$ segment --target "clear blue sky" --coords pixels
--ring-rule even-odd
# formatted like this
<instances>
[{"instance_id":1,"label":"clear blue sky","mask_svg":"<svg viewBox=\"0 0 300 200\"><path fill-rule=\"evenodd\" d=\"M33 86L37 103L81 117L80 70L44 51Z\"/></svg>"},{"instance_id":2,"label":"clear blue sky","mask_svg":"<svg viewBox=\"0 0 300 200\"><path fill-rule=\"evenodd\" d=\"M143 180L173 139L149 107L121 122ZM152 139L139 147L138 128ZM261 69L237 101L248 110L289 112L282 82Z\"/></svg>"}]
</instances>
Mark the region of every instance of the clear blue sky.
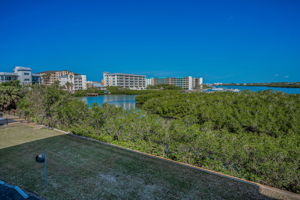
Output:
<instances>
[{"instance_id":1,"label":"clear blue sky","mask_svg":"<svg viewBox=\"0 0 300 200\"><path fill-rule=\"evenodd\" d=\"M205 77L205 82L260 82L283 81L300 81L300 0L253 0L227 1L223 0L189 1L140 0L136 1L122 0L93 1L85 0L80 1L52 0L22 0L18 1L10 0L0 0L0 71L11 71L15 65L27 66L33 68L34 72L66 69L79 73L86 74L89 80L101 80L103 71L145 74L151 76L183 76L188 75Z\"/></svg>"}]
</instances>

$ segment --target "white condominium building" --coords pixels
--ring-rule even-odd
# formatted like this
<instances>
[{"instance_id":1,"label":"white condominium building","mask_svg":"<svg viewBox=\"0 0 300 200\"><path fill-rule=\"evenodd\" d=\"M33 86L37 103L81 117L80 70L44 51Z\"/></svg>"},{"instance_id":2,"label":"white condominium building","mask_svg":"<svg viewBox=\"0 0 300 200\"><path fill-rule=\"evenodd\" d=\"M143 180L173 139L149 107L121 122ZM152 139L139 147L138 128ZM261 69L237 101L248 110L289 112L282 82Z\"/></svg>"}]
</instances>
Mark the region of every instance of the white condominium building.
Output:
<instances>
[{"instance_id":1,"label":"white condominium building","mask_svg":"<svg viewBox=\"0 0 300 200\"><path fill-rule=\"evenodd\" d=\"M126 88L134 90L141 90L146 88L145 77L144 75L129 74L119 73L114 73L104 72L103 74L104 86L114 86Z\"/></svg>"},{"instance_id":2,"label":"white condominium building","mask_svg":"<svg viewBox=\"0 0 300 200\"><path fill-rule=\"evenodd\" d=\"M177 77L159 78L152 78L147 80L147 86L152 85L156 85L165 84L177 86L182 88L185 90L189 90L198 89L202 87L203 82L203 78L195 78L191 76L186 76L188 77Z\"/></svg>"},{"instance_id":3,"label":"white condominium building","mask_svg":"<svg viewBox=\"0 0 300 200\"><path fill-rule=\"evenodd\" d=\"M145 86L146 84L146 88L149 86L154 85L154 78L146 78L145 84L146 82Z\"/></svg>"},{"instance_id":4,"label":"white condominium building","mask_svg":"<svg viewBox=\"0 0 300 200\"><path fill-rule=\"evenodd\" d=\"M0 83L3 82L7 82L15 80L19 80L21 85L28 85L35 84L39 84L41 80L39 74L34 74L32 73L32 69L27 67L16 66L14 69L14 72L0 72Z\"/></svg>"},{"instance_id":5,"label":"white condominium building","mask_svg":"<svg viewBox=\"0 0 300 200\"><path fill-rule=\"evenodd\" d=\"M82 75L76 74L73 75L67 74L60 77L59 78L59 84L64 87L65 90L72 91L83 90L87 89L86 79L86 75Z\"/></svg>"}]
</instances>

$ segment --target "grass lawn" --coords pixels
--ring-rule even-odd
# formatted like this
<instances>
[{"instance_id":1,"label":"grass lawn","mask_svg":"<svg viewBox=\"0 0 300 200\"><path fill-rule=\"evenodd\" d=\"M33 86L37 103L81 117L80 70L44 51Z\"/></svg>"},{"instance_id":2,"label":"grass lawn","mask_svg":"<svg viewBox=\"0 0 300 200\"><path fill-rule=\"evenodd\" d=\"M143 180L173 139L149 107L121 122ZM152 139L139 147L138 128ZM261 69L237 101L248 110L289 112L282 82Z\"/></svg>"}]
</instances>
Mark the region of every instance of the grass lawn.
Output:
<instances>
[{"instance_id":1,"label":"grass lawn","mask_svg":"<svg viewBox=\"0 0 300 200\"><path fill-rule=\"evenodd\" d=\"M0 179L12 184L16 184L47 199L60 199L64 200L73 199L141 199L145 200L150 199L269 199L260 193L257 186L241 183L179 165L170 162L152 158L136 153L124 150L95 142L89 141L72 136L62 134L56 131L31 126L24 124L16 124L12 125L0 127ZM35 162L35 157L36 153L42 153L47 151L48 181L47 185L42 181L41 176L42 165Z\"/></svg>"}]
</instances>

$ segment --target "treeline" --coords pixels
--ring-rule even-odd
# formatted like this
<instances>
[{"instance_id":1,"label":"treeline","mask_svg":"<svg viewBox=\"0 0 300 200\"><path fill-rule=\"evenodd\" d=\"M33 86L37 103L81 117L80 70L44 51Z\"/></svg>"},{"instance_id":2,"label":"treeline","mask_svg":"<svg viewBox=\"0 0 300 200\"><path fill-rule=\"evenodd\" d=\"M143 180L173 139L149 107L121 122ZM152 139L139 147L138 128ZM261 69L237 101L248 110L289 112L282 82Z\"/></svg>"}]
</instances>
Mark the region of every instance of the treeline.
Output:
<instances>
[{"instance_id":1,"label":"treeline","mask_svg":"<svg viewBox=\"0 0 300 200\"><path fill-rule=\"evenodd\" d=\"M132 90L130 89L113 86L106 87L106 90L102 90L99 88L89 88L86 90L79 90L74 92L73 96L79 97L88 96L91 94L103 95L107 94L126 95L140 95L152 93L157 93L156 90L163 90L167 91L171 90L183 90L180 87L171 85L163 84L159 84L161 85L152 86L148 86L147 90Z\"/></svg>"},{"instance_id":2,"label":"treeline","mask_svg":"<svg viewBox=\"0 0 300 200\"><path fill-rule=\"evenodd\" d=\"M12 81L8 82L5 82L0 84L0 112L2 112L8 110L16 109L16 105L18 101L23 95L21 91L21 87L19 83L19 81Z\"/></svg>"},{"instance_id":3,"label":"treeline","mask_svg":"<svg viewBox=\"0 0 300 200\"><path fill-rule=\"evenodd\" d=\"M134 149L218 171L235 176L258 182L294 192L300 193L300 178L299 174L300 158L300 95L293 95L281 93L263 92L256 93L250 92L232 93L228 92L218 93L208 93L184 94L179 91L156 91L138 96L137 101L142 105L142 109L131 111L126 111L120 108L105 104L100 108L96 103L90 108L84 103L78 100L68 93L55 87L34 86L24 94L17 102L17 113L21 116L38 123L70 131L76 134L95 138L102 141L120 145Z\"/></svg>"},{"instance_id":4,"label":"treeline","mask_svg":"<svg viewBox=\"0 0 300 200\"><path fill-rule=\"evenodd\" d=\"M245 83L247 84L233 83L223 84L221 85L228 86L257 86L270 87L274 87L291 88L300 88L300 82L273 82L271 83Z\"/></svg>"},{"instance_id":5,"label":"treeline","mask_svg":"<svg viewBox=\"0 0 300 200\"><path fill-rule=\"evenodd\" d=\"M153 89L168 90L182 90L182 88L178 86L167 84L159 84L155 85L150 85L146 88L149 89Z\"/></svg>"},{"instance_id":6,"label":"treeline","mask_svg":"<svg viewBox=\"0 0 300 200\"><path fill-rule=\"evenodd\" d=\"M90 88L85 89L87 90L78 90L74 92L73 96L78 97L83 97L92 95L95 96L95 94L98 95L104 95L106 92L105 91L98 88L92 87Z\"/></svg>"},{"instance_id":7,"label":"treeline","mask_svg":"<svg viewBox=\"0 0 300 200\"><path fill-rule=\"evenodd\" d=\"M229 92L208 94L204 93L185 94L179 93L167 93L163 95L147 95L137 97L137 102L143 104L142 108L150 113L158 115L165 118L176 119L189 119L189 122L198 125L212 124L215 130L226 130L232 133L238 133L244 131L259 134L266 134L275 137L290 133L299 133L300 129L300 102L299 95L288 95L280 92L274 93L271 91L256 92L244 91L246 92L236 93Z\"/></svg>"},{"instance_id":8,"label":"treeline","mask_svg":"<svg viewBox=\"0 0 300 200\"><path fill-rule=\"evenodd\" d=\"M80 97L89 96L92 94L93 97L95 94L100 95L116 94L121 95L137 95L149 93L149 91L147 90L132 90L125 88L118 87L112 86L108 87L106 87L106 90L102 90L99 88L89 88L85 90L79 90L74 92L73 96Z\"/></svg>"}]
</instances>

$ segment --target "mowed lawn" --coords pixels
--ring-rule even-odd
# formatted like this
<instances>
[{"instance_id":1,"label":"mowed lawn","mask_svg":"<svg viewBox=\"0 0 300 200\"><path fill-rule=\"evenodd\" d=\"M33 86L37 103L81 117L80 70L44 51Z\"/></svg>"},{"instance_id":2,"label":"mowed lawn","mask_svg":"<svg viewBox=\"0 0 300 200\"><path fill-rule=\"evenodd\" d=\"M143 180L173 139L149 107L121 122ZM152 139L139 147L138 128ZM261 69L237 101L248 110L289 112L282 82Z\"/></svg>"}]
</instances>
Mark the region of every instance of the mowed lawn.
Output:
<instances>
[{"instance_id":1,"label":"mowed lawn","mask_svg":"<svg viewBox=\"0 0 300 200\"><path fill-rule=\"evenodd\" d=\"M68 135L55 131L23 124L12 125L0 127L0 179L10 183L18 185L29 191L33 192L46 199L60 199L64 200L73 199L87 199L91 200L96 199L151 199L269 199L265 196L261 195L257 187L238 182L166 161L150 157L129 151ZM47 152L48 180L47 186L42 179L42 165L35 162L35 154Z\"/></svg>"}]
</instances>

